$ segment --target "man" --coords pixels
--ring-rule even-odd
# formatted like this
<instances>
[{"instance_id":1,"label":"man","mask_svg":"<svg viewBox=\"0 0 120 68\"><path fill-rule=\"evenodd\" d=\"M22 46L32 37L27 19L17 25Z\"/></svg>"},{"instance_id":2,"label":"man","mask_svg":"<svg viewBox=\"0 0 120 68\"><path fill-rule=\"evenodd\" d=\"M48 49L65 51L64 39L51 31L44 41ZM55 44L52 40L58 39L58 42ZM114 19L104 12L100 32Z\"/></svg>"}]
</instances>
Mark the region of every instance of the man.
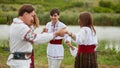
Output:
<instances>
[{"instance_id":1,"label":"man","mask_svg":"<svg viewBox=\"0 0 120 68\"><path fill-rule=\"evenodd\" d=\"M69 41L70 43L71 39L67 34L63 37L59 36L57 36L49 42L47 49L47 54L48 60L49 68L60 68L60 63L61 65L62 60L64 57L64 49L62 43L63 38L65 42L68 42ZM60 29L61 28L65 27L67 26L63 23L59 21L59 15L60 13L58 9L55 8L51 10L50 13L50 17L51 21L46 24L46 29L43 30L47 32L49 33L52 33Z\"/></svg>"},{"instance_id":2,"label":"man","mask_svg":"<svg viewBox=\"0 0 120 68\"><path fill-rule=\"evenodd\" d=\"M9 33L10 41L9 39L10 45L10 51L11 55L10 53L7 63L10 67L10 68L34 68L33 64L31 67L30 67L31 59L30 59L32 54L32 50L33 50L32 44L37 43L39 44L42 43L48 42L54 38L59 35L60 36L64 36L64 35L67 31L63 28L53 33L49 33L37 34L32 31L31 26L34 25L35 19L35 9L31 6L33 5L27 4L25 5L24 5L19 9L18 16L17 18L14 18L13 22L10 27L10 35Z\"/></svg>"}]
</instances>

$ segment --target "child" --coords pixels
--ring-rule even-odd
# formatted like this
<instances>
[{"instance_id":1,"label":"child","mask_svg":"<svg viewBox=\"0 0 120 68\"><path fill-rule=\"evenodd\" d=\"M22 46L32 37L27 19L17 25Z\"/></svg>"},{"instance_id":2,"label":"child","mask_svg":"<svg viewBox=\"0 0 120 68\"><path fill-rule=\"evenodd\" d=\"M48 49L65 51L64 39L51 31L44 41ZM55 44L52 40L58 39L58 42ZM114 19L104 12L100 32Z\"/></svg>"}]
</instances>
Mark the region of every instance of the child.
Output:
<instances>
[{"instance_id":1,"label":"child","mask_svg":"<svg viewBox=\"0 0 120 68\"><path fill-rule=\"evenodd\" d=\"M78 49L77 54L75 58L75 63L74 68L98 68L97 61L96 49L97 43L96 32L93 25L93 20L91 15L92 14L88 12L84 12L80 14L79 18L80 30L78 34L76 34L76 35L70 32L68 32L69 36L71 36L71 37L75 42L78 46ZM71 47L74 47L70 45L68 45Z\"/></svg>"},{"instance_id":2,"label":"child","mask_svg":"<svg viewBox=\"0 0 120 68\"><path fill-rule=\"evenodd\" d=\"M71 37L70 39L69 35L66 35L63 37L58 36L51 40L48 45L47 50L47 54L48 60L49 68L60 68L60 65L62 60L64 56L64 49L62 43L63 38L65 42L69 41L70 43ZM46 28L42 30L44 31L43 32L53 33L54 32L61 28L65 27L67 26L63 23L59 21L59 15L60 13L58 9L55 8L51 10L50 13L50 17L51 21L46 24Z\"/></svg>"}]
</instances>

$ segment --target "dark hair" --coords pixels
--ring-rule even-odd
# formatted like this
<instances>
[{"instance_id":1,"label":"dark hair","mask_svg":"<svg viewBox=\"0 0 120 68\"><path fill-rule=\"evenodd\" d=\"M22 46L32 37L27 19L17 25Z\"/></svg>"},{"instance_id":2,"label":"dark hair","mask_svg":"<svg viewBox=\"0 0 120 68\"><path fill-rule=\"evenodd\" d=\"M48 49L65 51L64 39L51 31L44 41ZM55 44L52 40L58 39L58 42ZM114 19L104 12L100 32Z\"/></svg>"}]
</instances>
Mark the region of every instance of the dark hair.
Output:
<instances>
[{"instance_id":1,"label":"dark hair","mask_svg":"<svg viewBox=\"0 0 120 68\"><path fill-rule=\"evenodd\" d=\"M24 5L19 9L18 16L23 16L23 15L25 12L30 13L35 10L31 4L26 4Z\"/></svg>"},{"instance_id":2,"label":"dark hair","mask_svg":"<svg viewBox=\"0 0 120 68\"><path fill-rule=\"evenodd\" d=\"M53 8L50 12L51 17L52 16L56 13L59 15L60 13L58 9L57 8Z\"/></svg>"},{"instance_id":3,"label":"dark hair","mask_svg":"<svg viewBox=\"0 0 120 68\"><path fill-rule=\"evenodd\" d=\"M85 26L91 28L94 32L95 34L96 32L93 25L93 20L92 16L90 12L84 12L80 14L79 17L79 22L81 27Z\"/></svg>"}]
</instances>

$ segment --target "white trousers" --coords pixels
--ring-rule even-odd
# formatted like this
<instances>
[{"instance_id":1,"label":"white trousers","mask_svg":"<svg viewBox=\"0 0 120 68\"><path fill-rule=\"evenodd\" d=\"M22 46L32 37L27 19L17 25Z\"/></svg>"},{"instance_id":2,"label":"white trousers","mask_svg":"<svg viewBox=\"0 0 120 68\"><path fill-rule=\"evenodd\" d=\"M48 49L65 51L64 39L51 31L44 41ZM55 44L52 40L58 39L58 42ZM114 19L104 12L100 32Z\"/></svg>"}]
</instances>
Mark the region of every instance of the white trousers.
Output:
<instances>
[{"instance_id":1,"label":"white trousers","mask_svg":"<svg viewBox=\"0 0 120 68\"><path fill-rule=\"evenodd\" d=\"M52 59L48 58L48 60L49 68L60 68L60 66L62 59Z\"/></svg>"},{"instance_id":2,"label":"white trousers","mask_svg":"<svg viewBox=\"0 0 120 68\"><path fill-rule=\"evenodd\" d=\"M15 66L10 66L10 68L30 68L30 65L17 65Z\"/></svg>"}]
</instances>

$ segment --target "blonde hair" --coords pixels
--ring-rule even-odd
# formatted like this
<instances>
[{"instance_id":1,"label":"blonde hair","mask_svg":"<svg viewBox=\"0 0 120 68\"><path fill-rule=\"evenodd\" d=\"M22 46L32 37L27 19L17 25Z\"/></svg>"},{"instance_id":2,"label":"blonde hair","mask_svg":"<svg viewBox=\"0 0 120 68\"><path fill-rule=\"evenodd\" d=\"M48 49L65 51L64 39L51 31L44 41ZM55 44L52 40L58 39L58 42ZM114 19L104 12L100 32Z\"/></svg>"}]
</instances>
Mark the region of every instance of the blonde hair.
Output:
<instances>
[{"instance_id":1,"label":"blonde hair","mask_svg":"<svg viewBox=\"0 0 120 68\"><path fill-rule=\"evenodd\" d=\"M37 15L35 13L34 19L33 26L35 29L39 27L39 20Z\"/></svg>"}]
</instances>

